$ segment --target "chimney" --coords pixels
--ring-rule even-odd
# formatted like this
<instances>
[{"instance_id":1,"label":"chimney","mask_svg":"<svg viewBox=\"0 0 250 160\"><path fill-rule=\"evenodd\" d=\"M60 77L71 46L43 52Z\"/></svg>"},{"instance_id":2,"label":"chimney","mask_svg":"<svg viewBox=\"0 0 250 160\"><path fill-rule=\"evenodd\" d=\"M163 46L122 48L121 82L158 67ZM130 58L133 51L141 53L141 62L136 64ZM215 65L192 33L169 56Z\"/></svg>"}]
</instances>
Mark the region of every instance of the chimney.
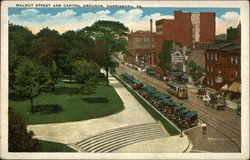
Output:
<instances>
[{"instance_id":1,"label":"chimney","mask_svg":"<svg viewBox=\"0 0 250 160\"><path fill-rule=\"evenodd\" d=\"M152 33L152 19L150 19L150 33Z\"/></svg>"}]
</instances>

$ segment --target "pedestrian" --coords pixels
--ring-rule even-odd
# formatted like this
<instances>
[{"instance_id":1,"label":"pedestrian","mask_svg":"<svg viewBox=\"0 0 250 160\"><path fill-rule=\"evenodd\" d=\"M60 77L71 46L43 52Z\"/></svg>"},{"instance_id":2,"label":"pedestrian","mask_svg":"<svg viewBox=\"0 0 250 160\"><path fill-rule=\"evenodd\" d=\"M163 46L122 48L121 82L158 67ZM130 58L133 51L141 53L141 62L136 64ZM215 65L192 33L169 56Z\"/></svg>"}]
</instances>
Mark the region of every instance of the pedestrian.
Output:
<instances>
[{"instance_id":1,"label":"pedestrian","mask_svg":"<svg viewBox=\"0 0 250 160\"><path fill-rule=\"evenodd\" d=\"M201 131L203 135L207 134L207 127L205 123L204 123L202 124L201 125Z\"/></svg>"}]
</instances>

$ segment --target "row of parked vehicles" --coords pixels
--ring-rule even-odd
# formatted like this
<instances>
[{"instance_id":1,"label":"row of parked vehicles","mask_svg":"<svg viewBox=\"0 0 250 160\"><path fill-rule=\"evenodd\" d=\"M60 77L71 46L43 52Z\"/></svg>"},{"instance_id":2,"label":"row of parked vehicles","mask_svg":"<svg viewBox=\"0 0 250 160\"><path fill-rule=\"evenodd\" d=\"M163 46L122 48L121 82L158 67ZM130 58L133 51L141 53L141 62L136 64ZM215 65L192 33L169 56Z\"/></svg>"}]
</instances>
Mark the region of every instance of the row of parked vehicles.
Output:
<instances>
[{"instance_id":1,"label":"row of parked vehicles","mask_svg":"<svg viewBox=\"0 0 250 160\"><path fill-rule=\"evenodd\" d=\"M203 88L199 88L198 90L197 88L197 97L198 97L203 100L203 102L209 106L213 107L211 108L216 108L218 110L225 110L226 106L225 98L223 97L221 97L217 95L209 93L204 89Z\"/></svg>"},{"instance_id":2,"label":"row of parked vehicles","mask_svg":"<svg viewBox=\"0 0 250 160\"><path fill-rule=\"evenodd\" d=\"M145 85L141 82L135 79L133 76L126 73L123 73L119 76L137 92L147 100L153 106L159 111L162 113L169 119L176 124L179 128L183 129L192 127L197 125L198 123L198 115L196 111L192 111L188 109L185 105L181 104L178 104L173 101L171 97L172 95L176 96L180 98L187 98L187 89L185 85L184 84L180 85L173 81L169 81L167 84L168 88L168 92L172 94L171 95L163 93L160 92L156 90L156 88L151 86Z\"/></svg>"}]
</instances>

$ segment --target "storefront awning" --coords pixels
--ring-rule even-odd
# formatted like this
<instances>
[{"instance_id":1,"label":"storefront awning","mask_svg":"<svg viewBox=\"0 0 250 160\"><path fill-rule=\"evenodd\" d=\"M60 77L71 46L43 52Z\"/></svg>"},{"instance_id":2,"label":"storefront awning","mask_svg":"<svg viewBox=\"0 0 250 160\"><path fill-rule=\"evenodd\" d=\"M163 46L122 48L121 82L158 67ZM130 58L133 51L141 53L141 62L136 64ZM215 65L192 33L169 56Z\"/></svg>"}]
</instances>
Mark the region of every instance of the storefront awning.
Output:
<instances>
[{"instance_id":1,"label":"storefront awning","mask_svg":"<svg viewBox=\"0 0 250 160\"><path fill-rule=\"evenodd\" d=\"M228 89L228 84L226 84L221 88L223 91L227 91Z\"/></svg>"},{"instance_id":2,"label":"storefront awning","mask_svg":"<svg viewBox=\"0 0 250 160\"><path fill-rule=\"evenodd\" d=\"M201 76L198 81L201 82L206 78L205 76Z\"/></svg>"},{"instance_id":3,"label":"storefront awning","mask_svg":"<svg viewBox=\"0 0 250 160\"><path fill-rule=\"evenodd\" d=\"M232 82L234 83L228 88L229 91L234 92L241 92L241 88L240 90L241 86L240 88L240 83L236 82Z\"/></svg>"}]
</instances>

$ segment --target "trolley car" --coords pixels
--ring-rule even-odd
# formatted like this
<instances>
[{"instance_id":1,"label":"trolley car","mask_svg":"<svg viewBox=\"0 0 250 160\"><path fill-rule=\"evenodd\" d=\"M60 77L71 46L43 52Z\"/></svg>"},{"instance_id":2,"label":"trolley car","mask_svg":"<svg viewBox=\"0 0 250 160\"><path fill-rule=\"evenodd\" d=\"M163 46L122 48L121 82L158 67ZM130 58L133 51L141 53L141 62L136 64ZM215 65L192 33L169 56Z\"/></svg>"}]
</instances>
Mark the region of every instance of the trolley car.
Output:
<instances>
[{"instance_id":1,"label":"trolley car","mask_svg":"<svg viewBox=\"0 0 250 160\"><path fill-rule=\"evenodd\" d=\"M167 91L172 94L179 98L188 98L188 88L186 84L180 83L176 81L170 80L167 83Z\"/></svg>"}]
</instances>

